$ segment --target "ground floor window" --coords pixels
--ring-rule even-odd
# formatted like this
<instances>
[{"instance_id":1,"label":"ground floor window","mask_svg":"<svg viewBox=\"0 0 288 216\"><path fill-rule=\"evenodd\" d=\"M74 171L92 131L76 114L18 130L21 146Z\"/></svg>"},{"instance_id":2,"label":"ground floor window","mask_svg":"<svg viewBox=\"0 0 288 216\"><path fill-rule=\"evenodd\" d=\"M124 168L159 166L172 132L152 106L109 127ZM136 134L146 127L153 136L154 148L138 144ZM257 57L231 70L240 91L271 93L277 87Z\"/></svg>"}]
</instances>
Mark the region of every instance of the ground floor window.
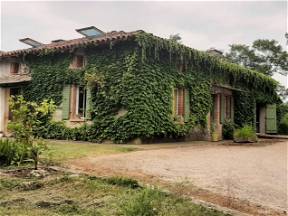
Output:
<instances>
[{"instance_id":1,"label":"ground floor window","mask_svg":"<svg viewBox=\"0 0 288 216\"><path fill-rule=\"evenodd\" d=\"M87 103L86 98L87 98L86 93L86 88L82 86L78 86L77 88L76 101L76 116L78 116L80 118L85 118L86 104Z\"/></svg>"},{"instance_id":2,"label":"ground floor window","mask_svg":"<svg viewBox=\"0 0 288 216\"><path fill-rule=\"evenodd\" d=\"M74 85L76 84L72 85L65 85L63 88L63 95L62 102L61 107L62 105L62 119L64 120L77 121L82 120L86 120L91 118L90 111L90 105L91 91L88 87L80 85Z\"/></svg>"}]
</instances>

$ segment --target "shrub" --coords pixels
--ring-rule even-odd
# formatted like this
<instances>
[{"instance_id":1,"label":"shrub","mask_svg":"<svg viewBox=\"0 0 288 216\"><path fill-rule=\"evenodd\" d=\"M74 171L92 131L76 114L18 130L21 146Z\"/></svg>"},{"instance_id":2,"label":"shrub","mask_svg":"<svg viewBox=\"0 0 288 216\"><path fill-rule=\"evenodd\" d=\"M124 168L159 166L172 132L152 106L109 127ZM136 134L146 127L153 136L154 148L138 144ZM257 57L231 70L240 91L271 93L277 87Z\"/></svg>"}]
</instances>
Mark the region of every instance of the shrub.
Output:
<instances>
[{"instance_id":1,"label":"shrub","mask_svg":"<svg viewBox=\"0 0 288 216\"><path fill-rule=\"evenodd\" d=\"M288 113L286 113L282 118L279 125L279 133L282 134L288 134Z\"/></svg>"},{"instance_id":2,"label":"shrub","mask_svg":"<svg viewBox=\"0 0 288 216\"><path fill-rule=\"evenodd\" d=\"M33 160L34 164L36 170L38 166L39 156L45 149L44 146L44 142L38 142L40 141L35 142L35 134L34 129L40 127L43 122L50 120L53 112L55 111L56 107L53 101L44 100L44 101L38 104L34 102L30 102L25 100L21 95L16 97L14 96L10 97L9 105L12 115L12 119L10 123L9 121L8 127L11 131L14 137L17 144L14 148L18 148L18 146L24 146L24 150L27 151L28 156L27 160ZM21 163L22 159L18 161ZM11 145L10 148L13 148Z\"/></svg>"},{"instance_id":3,"label":"shrub","mask_svg":"<svg viewBox=\"0 0 288 216\"><path fill-rule=\"evenodd\" d=\"M223 129L222 131L224 140L225 139L233 139L234 125L234 123L229 119L225 119L225 121L223 123Z\"/></svg>"},{"instance_id":4,"label":"shrub","mask_svg":"<svg viewBox=\"0 0 288 216\"><path fill-rule=\"evenodd\" d=\"M157 190L145 189L138 194L125 201L121 207L121 208L123 215L128 216L136 216L134 215L141 216L151 216L158 215L158 211L156 210L159 210L156 205L156 204L160 204L163 199L163 194Z\"/></svg>"},{"instance_id":5,"label":"shrub","mask_svg":"<svg viewBox=\"0 0 288 216\"><path fill-rule=\"evenodd\" d=\"M257 140L257 136L253 127L249 125L246 125L243 127L235 130L234 135L234 142L244 142L242 143L249 142L256 142Z\"/></svg>"},{"instance_id":6,"label":"shrub","mask_svg":"<svg viewBox=\"0 0 288 216\"><path fill-rule=\"evenodd\" d=\"M23 160L27 159L28 155L27 148L22 144L15 141L10 140L6 139L7 140L0 140L0 165L8 165L17 164L19 165Z\"/></svg>"}]
</instances>

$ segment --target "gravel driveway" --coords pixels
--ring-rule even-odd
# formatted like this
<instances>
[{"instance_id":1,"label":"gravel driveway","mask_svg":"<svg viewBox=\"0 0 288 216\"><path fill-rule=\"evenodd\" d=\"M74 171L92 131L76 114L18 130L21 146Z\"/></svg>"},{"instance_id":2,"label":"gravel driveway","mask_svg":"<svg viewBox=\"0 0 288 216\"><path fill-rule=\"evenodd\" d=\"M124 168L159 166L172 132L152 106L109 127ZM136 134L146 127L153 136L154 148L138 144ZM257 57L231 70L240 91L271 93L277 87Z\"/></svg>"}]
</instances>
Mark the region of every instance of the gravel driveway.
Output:
<instances>
[{"instance_id":1,"label":"gravel driveway","mask_svg":"<svg viewBox=\"0 0 288 216\"><path fill-rule=\"evenodd\" d=\"M188 181L197 186L223 195L236 197L244 200L248 200L275 209L285 210L287 206L287 148L288 142L280 142L276 143L263 145L234 146L229 145L190 145L187 147L180 147L138 151L125 154L114 155L94 158L86 158L73 164L74 168L78 168L85 165L89 169L96 167L99 169L107 169L130 172L137 172L155 176L165 180L176 182Z\"/></svg>"}]
</instances>

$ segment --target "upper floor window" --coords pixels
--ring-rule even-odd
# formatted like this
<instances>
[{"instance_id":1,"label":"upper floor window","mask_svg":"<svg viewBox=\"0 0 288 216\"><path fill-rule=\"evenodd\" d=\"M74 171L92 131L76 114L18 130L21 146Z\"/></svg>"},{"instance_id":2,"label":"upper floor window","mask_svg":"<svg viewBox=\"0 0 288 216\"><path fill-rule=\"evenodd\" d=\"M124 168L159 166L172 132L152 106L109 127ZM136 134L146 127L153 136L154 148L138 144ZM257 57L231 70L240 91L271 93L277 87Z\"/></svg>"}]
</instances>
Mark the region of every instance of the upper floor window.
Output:
<instances>
[{"instance_id":1,"label":"upper floor window","mask_svg":"<svg viewBox=\"0 0 288 216\"><path fill-rule=\"evenodd\" d=\"M85 59L83 55L76 55L73 60L73 68L83 68L85 65Z\"/></svg>"},{"instance_id":2,"label":"upper floor window","mask_svg":"<svg viewBox=\"0 0 288 216\"><path fill-rule=\"evenodd\" d=\"M19 74L20 68L20 64L16 62L12 62L14 63L11 63L10 73L13 74Z\"/></svg>"},{"instance_id":3,"label":"upper floor window","mask_svg":"<svg viewBox=\"0 0 288 216\"><path fill-rule=\"evenodd\" d=\"M190 117L190 101L189 90L184 88L176 88L175 90L174 88L173 105L174 103L173 112L174 114L177 119L177 121L182 122L188 122Z\"/></svg>"},{"instance_id":4,"label":"upper floor window","mask_svg":"<svg viewBox=\"0 0 288 216\"><path fill-rule=\"evenodd\" d=\"M177 89L175 89L175 101L176 99L175 108L175 114L179 116L184 116L185 102L185 89L179 88Z\"/></svg>"}]
</instances>

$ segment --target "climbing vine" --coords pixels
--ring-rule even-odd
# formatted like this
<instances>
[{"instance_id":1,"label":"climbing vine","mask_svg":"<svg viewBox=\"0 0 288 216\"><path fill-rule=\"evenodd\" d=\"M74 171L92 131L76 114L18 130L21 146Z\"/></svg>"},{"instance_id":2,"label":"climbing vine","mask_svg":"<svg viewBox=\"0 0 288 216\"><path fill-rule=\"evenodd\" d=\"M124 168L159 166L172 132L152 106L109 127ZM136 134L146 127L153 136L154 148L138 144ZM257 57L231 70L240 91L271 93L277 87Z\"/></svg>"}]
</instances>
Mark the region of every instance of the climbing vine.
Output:
<instances>
[{"instance_id":1,"label":"climbing vine","mask_svg":"<svg viewBox=\"0 0 288 216\"><path fill-rule=\"evenodd\" d=\"M78 70L68 69L73 57L71 53L48 53L37 56L26 56L26 60L29 64L33 81L24 89L24 96L30 100L39 101L46 99L53 99L59 106L62 101L62 92L64 84L88 84L92 89L92 114L93 124L89 126L85 125L81 128L67 129L63 123L47 122L42 131L37 131L42 136L48 138L57 138L99 141L110 140L117 142L124 142L139 137L144 139L174 137L180 137L186 135L196 126L205 127L207 115L212 106L211 91L213 83L219 83L246 90L253 90L254 96L260 92L270 98L275 92L276 83L271 79L259 73L217 59L201 52L167 40L161 39L146 33L140 33L134 40L116 43L112 46L88 46L84 49L87 56L87 64L84 69ZM180 87L189 90L190 100L190 114L188 122L184 124L175 123L172 113L172 93L174 87ZM245 119L251 110L242 104L244 100L252 106L254 102L250 104L246 99L250 97L240 94L236 96L242 98L242 102L237 102L238 107L235 111L235 120L239 125L251 119ZM242 110L250 110L246 112Z\"/></svg>"}]
</instances>

